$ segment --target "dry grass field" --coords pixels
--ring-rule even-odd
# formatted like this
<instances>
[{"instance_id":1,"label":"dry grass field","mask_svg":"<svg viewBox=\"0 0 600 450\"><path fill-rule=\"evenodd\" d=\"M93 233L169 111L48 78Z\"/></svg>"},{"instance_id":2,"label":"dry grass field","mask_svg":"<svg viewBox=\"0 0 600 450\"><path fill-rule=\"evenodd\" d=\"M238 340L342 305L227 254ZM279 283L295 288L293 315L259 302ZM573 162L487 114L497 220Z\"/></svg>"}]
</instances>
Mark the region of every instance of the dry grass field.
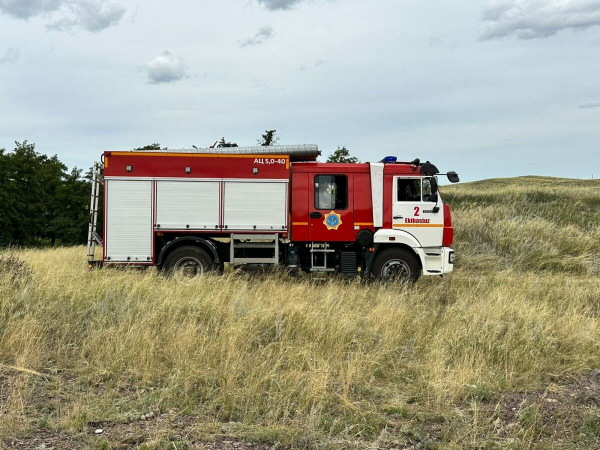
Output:
<instances>
[{"instance_id":1,"label":"dry grass field","mask_svg":"<svg viewBox=\"0 0 600 450\"><path fill-rule=\"evenodd\" d=\"M471 183L442 188L444 199L452 205L456 231L457 271L445 279L424 277L415 286L364 284L337 280L321 283L274 274L209 276L197 279L166 278L152 270L86 270L83 248L3 252L0 262L0 447L9 448L187 449L192 448L334 448L511 449L600 448L600 182L529 177Z\"/></svg>"}]
</instances>

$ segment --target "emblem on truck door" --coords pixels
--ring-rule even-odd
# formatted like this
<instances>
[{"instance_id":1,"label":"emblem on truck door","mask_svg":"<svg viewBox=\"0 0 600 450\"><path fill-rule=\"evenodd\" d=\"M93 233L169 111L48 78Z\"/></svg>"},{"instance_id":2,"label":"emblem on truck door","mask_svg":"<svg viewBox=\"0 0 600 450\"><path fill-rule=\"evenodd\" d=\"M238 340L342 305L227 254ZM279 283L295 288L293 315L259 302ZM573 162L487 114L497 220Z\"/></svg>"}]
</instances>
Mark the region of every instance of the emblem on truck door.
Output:
<instances>
[{"instance_id":1,"label":"emblem on truck door","mask_svg":"<svg viewBox=\"0 0 600 450\"><path fill-rule=\"evenodd\" d=\"M326 225L328 230L337 230L338 228L342 223L341 219L341 215L336 213L332 210L331 212L325 215L323 224Z\"/></svg>"}]
</instances>

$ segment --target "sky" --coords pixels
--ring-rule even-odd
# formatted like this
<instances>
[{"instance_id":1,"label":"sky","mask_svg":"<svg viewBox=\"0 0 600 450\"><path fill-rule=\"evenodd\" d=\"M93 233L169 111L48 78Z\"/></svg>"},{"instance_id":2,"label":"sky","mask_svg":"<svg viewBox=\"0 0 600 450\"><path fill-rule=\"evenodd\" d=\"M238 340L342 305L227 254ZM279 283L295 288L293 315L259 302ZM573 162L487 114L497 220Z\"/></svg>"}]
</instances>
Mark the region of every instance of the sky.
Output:
<instances>
[{"instance_id":1,"label":"sky","mask_svg":"<svg viewBox=\"0 0 600 450\"><path fill-rule=\"evenodd\" d=\"M30 140L40 153L55 154L70 167L89 168L104 150L125 150L156 142L171 149L209 146L222 137L242 145L254 145L265 129L276 129L283 144L318 144L325 157L339 146L345 146L362 161L378 161L390 154L402 160L430 160L443 171L454 170L466 181L497 177L541 175L581 178L600 178L600 0L461 0L203 0L0 0L0 148L12 149L15 141Z\"/></svg>"}]
</instances>

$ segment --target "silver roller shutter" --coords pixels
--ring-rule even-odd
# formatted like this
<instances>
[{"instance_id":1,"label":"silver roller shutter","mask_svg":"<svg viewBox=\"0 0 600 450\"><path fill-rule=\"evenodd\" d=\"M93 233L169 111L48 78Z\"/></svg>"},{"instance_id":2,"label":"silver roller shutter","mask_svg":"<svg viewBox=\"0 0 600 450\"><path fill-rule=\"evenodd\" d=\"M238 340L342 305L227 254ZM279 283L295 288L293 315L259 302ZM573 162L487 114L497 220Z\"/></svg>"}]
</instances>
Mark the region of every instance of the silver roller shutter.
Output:
<instances>
[{"instance_id":1,"label":"silver roller shutter","mask_svg":"<svg viewBox=\"0 0 600 450\"><path fill-rule=\"evenodd\" d=\"M106 180L107 186L107 216L105 220L106 226L106 261L111 262L149 262L152 258L152 181L124 180Z\"/></svg>"}]
</instances>

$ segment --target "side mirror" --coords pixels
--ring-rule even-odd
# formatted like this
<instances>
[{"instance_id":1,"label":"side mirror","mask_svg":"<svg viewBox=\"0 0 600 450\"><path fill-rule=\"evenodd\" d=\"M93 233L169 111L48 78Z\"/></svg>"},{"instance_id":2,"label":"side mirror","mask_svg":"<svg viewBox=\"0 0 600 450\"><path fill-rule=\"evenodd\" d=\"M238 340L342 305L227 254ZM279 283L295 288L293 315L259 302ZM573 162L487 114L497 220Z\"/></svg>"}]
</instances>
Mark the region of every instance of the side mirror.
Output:
<instances>
[{"instance_id":1,"label":"side mirror","mask_svg":"<svg viewBox=\"0 0 600 450\"><path fill-rule=\"evenodd\" d=\"M452 171L447 173L448 180L452 183L456 183L460 181L459 178L458 174L456 172Z\"/></svg>"}]
</instances>

